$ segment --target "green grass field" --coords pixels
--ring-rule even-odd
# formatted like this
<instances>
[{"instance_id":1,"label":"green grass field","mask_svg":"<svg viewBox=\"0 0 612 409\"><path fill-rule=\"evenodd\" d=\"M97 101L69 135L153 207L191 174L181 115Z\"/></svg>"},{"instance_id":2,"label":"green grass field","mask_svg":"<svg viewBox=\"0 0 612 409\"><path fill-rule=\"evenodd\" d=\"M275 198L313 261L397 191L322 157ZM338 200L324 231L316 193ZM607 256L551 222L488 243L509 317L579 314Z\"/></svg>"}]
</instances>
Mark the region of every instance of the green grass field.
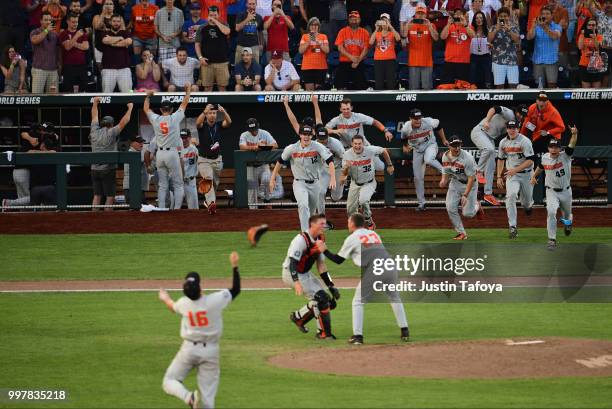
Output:
<instances>
[{"instance_id":1,"label":"green grass field","mask_svg":"<svg viewBox=\"0 0 612 409\"><path fill-rule=\"evenodd\" d=\"M163 373L180 346L179 317L169 313L154 292L95 293L0 294L0 388L60 388L68 391L71 399L65 403L11 403L0 400L0 407L143 408L182 408L186 405L161 391ZM364 407L486 408L612 408L612 377L505 380L427 380L407 378L376 378L316 374L272 367L266 358L281 352L317 348L342 348L351 333L350 323L352 290L343 290L339 306L332 315L338 342L318 344L311 335L300 334L287 320L288 313L303 302L289 291L244 291L225 312L221 364L221 383L217 397L217 407L264 408L299 407L359 408ZM279 277L281 260L294 233L270 231L257 249L249 249L243 233L20 236L0 236L0 280L37 280L149 278L181 279L187 271L198 270L206 277L228 277L229 271L227 257L232 248L241 253L241 270L243 277ZM612 339L612 304L435 304L417 303L405 305L414 342L472 339L553 336ZM382 303L366 306L365 335L367 344L399 342L399 336L390 308ZM382 230L386 243L448 241L452 233L447 230ZM577 229L571 242L612 242L612 229ZM507 242L505 230L471 230L470 240ZM546 237L544 229L522 229L519 241L545 246ZM347 263L331 269L333 276L358 276L356 268ZM328 237L331 249L337 249L347 233L333 230ZM185 382L190 389L196 387L193 373Z\"/></svg>"}]
</instances>

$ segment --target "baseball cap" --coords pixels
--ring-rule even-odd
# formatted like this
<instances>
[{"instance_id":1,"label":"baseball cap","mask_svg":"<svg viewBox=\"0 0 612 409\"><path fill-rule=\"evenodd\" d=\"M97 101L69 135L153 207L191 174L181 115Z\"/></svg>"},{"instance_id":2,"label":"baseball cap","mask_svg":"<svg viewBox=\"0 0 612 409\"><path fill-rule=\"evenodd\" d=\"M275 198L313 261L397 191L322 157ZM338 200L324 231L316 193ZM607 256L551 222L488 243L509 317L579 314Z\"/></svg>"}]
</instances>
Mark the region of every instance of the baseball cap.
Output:
<instances>
[{"instance_id":1,"label":"baseball cap","mask_svg":"<svg viewBox=\"0 0 612 409\"><path fill-rule=\"evenodd\" d=\"M194 281L200 284L201 278L198 272L190 272L186 275L185 280L186 281Z\"/></svg>"},{"instance_id":2,"label":"baseball cap","mask_svg":"<svg viewBox=\"0 0 612 409\"><path fill-rule=\"evenodd\" d=\"M327 128L324 125L320 124L316 126L316 135L317 139L326 139L330 136L329 135Z\"/></svg>"},{"instance_id":3,"label":"baseball cap","mask_svg":"<svg viewBox=\"0 0 612 409\"><path fill-rule=\"evenodd\" d=\"M302 124L299 129L299 134L302 135L311 135L313 130L311 126L306 124Z\"/></svg>"},{"instance_id":4,"label":"baseball cap","mask_svg":"<svg viewBox=\"0 0 612 409\"><path fill-rule=\"evenodd\" d=\"M559 140L553 137L553 138L550 139L548 143L548 146L551 147L553 146L560 147L561 145Z\"/></svg>"},{"instance_id":5,"label":"baseball cap","mask_svg":"<svg viewBox=\"0 0 612 409\"><path fill-rule=\"evenodd\" d=\"M218 12L219 10L219 8L217 6L213 5L209 6L208 9L209 11Z\"/></svg>"},{"instance_id":6,"label":"baseball cap","mask_svg":"<svg viewBox=\"0 0 612 409\"><path fill-rule=\"evenodd\" d=\"M47 121L41 124L41 126L42 130L46 132L53 132L55 127L54 128L54 124L51 122Z\"/></svg>"},{"instance_id":7,"label":"baseball cap","mask_svg":"<svg viewBox=\"0 0 612 409\"><path fill-rule=\"evenodd\" d=\"M315 121L312 117L308 116L303 118L301 124L310 126L311 128L315 127Z\"/></svg>"},{"instance_id":8,"label":"baseball cap","mask_svg":"<svg viewBox=\"0 0 612 409\"><path fill-rule=\"evenodd\" d=\"M456 135L452 135L448 141L449 143L449 145L458 145L456 144L462 145L462 141L460 137Z\"/></svg>"},{"instance_id":9,"label":"baseball cap","mask_svg":"<svg viewBox=\"0 0 612 409\"><path fill-rule=\"evenodd\" d=\"M251 48L249 47L243 47L242 52L240 53L245 54L243 53L253 54L253 52Z\"/></svg>"},{"instance_id":10,"label":"baseball cap","mask_svg":"<svg viewBox=\"0 0 612 409\"><path fill-rule=\"evenodd\" d=\"M389 20L391 20L391 18L389 14L387 13L382 13L380 16L381 19L385 18Z\"/></svg>"},{"instance_id":11,"label":"baseball cap","mask_svg":"<svg viewBox=\"0 0 612 409\"><path fill-rule=\"evenodd\" d=\"M419 5L418 7L417 5L415 12L418 13L420 12L427 13L427 8L425 6Z\"/></svg>"},{"instance_id":12,"label":"baseball cap","mask_svg":"<svg viewBox=\"0 0 612 409\"><path fill-rule=\"evenodd\" d=\"M163 101L160 107L163 109L172 109L172 105L170 101Z\"/></svg>"},{"instance_id":13,"label":"baseball cap","mask_svg":"<svg viewBox=\"0 0 612 409\"><path fill-rule=\"evenodd\" d=\"M506 124L506 128L518 128L518 124L517 122L513 120L508 120Z\"/></svg>"},{"instance_id":14,"label":"baseball cap","mask_svg":"<svg viewBox=\"0 0 612 409\"><path fill-rule=\"evenodd\" d=\"M282 59L283 57L283 52L278 50L274 50L271 55L272 59Z\"/></svg>"},{"instance_id":15,"label":"baseball cap","mask_svg":"<svg viewBox=\"0 0 612 409\"><path fill-rule=\"evenodd\" d=\"M247 118L246 124L249 131L257 131L259 128L259 124L256 118L249 118L248 120Z\"/></svg>"},{"instance_id":16,"label":"baseball cap","mask_svg":"<svg viewBox=\"0 0 612 409\"><path fill-rule=\"evenodd\" d=\"M146 141L140 136L137 136L130 138L131 143L132 142L136 142L143 143Z\"/></svg>"},{"instance_id":17,"label":"baseball cap","mask_svg":"<svg viewBox=\"0 0 612 409\"><path fill-rule=\"evenodd\" d=\"M544 91L540 91L536 99L542 101L546 101L548 100L548 96L547 95Z\"/></svg>"},{"instance_id":18,"label":"baseball cap","mask_svg":"<svg viewBox=\"0 0 612 409\"><path fill-rule=\"evenodd\" d=\"M410 118L420 118L422 117L422 113L420 110L420 109L415 108L411 110L409 116L410 114Z\"/></svg>"},{"instance_id":19,"label":"baseball cap","mask_svg":"<svg viewBox=\"0 0 612 409\"><path fill-rule=\"evenodd\" d=\"M189 129L185 128L180 130L180 137L183 138L187 138L191 137L191 133Z\"/></svg>"},{"instance_id":20,"label":"baseball cap","mask_svg":"<svg viewBox=\"0 0 612 409\"><path fill-rule=\"evenodd\" d=\"M529 109L527 105L525 104L521 104L516 107L515 107L514 111L517 112L521 113L524 117L525 116L528 114Z\"/></svg>"},{"instance_id":21,"label":"baseball cap","mask_svg":"<svg viewBox=\"0 0 612 409\"><path fill-rule=\"evenodd\" d=\"M101 124L104 126L113 126L114 124L114 118L111 116L104 116L101 121Z\"/></svg>"},{"instance_id":22,"label":"baseball cap","mask_svg":"<svg viewBox=\"0 0 612 409\"><path fill-rule=\"evenodd\" d=\"M201 6L199 2L195 3L191 3L191 5L189 7L190 10L200 10L201 8Z\"/></svg>"},{"instance_id":23,"label":"baseball cap","mask_svg":"<svg viewBox=\"0 0 612 409\"><path fill-rule=\"evenodd\" d=\"M360 18L360 14L359 11L355 10L353 10L349 13L348 17L356 17Z\"/></svg>"}]
</instances>

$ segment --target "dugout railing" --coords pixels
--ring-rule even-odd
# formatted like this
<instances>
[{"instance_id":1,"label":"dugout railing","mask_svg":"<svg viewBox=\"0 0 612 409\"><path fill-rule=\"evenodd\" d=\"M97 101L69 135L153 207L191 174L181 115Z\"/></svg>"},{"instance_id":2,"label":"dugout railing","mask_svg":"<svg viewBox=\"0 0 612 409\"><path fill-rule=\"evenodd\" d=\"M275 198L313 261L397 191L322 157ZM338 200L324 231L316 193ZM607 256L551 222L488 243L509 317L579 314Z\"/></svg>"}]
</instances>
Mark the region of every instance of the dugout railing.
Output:
<instances>
[{"instance_id":1,"label":"dugout railing","mask_svg":"<svg viewBox=\"0 0 612 409\"><path fill-rule=\"evenodd\" d=\"M239 208L245 208L249 206L248 197L247 166L251 163L269 163L274 162L281 156L282 149L258 152L248 151L242 151L238 150L234 151L235 179L235 185L234 196L235 206ZM574 153L573 157L577 159L582 158L598 158L607 160L607 203L612 204L612 166L612 146L577 146ZM395 206L396 202L395 191L395 177L384 172L384 202L386 206ZM402 160L411 160L412 154L405 154L400 148L390 148L389 152L393 161ZM534 190L534 198L537 202L541 202L544 194L544 185L541 181Z\"/></svg>"}]
</instances>

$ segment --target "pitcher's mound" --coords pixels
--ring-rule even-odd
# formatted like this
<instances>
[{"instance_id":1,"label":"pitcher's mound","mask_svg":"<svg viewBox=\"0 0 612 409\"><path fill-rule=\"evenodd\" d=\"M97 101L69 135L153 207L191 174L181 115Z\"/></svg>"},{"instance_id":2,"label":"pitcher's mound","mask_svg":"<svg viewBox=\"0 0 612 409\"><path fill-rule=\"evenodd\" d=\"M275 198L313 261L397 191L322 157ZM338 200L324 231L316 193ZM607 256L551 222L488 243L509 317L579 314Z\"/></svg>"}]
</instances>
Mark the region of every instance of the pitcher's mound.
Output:
<instances>
[{"instance_id":1,"label":"pitcher's mound","mask_svg":"<svg viewBox=\"0 0 612 409\"><path fill-rule=\"evenodd\" d=\"M421 378L513 378L579 376L612 376L612 341L587 339L557 338L504 339L452 342L418 343L395 345L352 346L345 348L320 348L297 352L284 353L270 358L270 363L280 367L326 373L363 376L401 376Z\"/></svg>"}]
</instances>

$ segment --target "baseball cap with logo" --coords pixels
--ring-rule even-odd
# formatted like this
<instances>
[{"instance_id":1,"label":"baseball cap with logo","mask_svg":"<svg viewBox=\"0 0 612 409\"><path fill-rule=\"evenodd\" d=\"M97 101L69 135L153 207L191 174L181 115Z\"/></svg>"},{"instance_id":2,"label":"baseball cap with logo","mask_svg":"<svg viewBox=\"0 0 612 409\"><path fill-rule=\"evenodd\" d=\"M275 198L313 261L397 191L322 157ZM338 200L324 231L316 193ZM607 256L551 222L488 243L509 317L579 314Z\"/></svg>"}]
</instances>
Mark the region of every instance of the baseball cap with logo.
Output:
<instances>
[{"instance_id":1,"label":"baseball cap with logo","mask_svg":"<svg viewBox=\"0 0 612 409\"><path fill-rule=\"evenodd\" d=\"M248 120L247 118L246 124L249 131L257 131L259 128L259 124L256 118L249 118Z\"/></svg>"},{"instance_id":2,"label":"baseball cap with logo","mask_svg":"<svg viewBox=\"0 0 612 409\"><path fill-rule=\"evenodd\" d=\"M320 124L316 126L316 138L320 140L322 139L326 139L330 136L329 135L327 128L324 125Z\"/></svg>"},{"instance_id":3,"label":"baseball cap with logo","mask_svg":"<svg viewBox=\"0 0 612 409\"><path fill-rule=\"evenodd\" d=\"M311 126L306 124L302 124L299 129L299 134L302 135L312 135L312 132L313 130Z\"/></svg>"},{"instance_id":4,"label":"baseball cap with logo","mask_svg":"<svg viewBox=\"0 0 612 409\"><path fill-rule=\"evenodd\" d=\"M542 101L546 101L548 100L548 96L547 95L544 91L540 91L536 99Z\"/></svg>"},{"instance_id":5,"label":"baseball cap with logo","mask_svg":"<svg viewBox=\"0 0 612 409\"><path fill-rule=\"evenodd\" d=\"M550 147L560 147L561 145L559 140L553 137L549 140L548 145Z\"/></svg>"},{"instance_id":6,"label":"baseball cap with logo","mask_svg":"<svg viewBox=\"0 0 612 409\"><path fill-rule=\"evenodd\" d=\"M183 138L187 138L191 137L191 133L189 129L185 128L180 130L180 137Z\"/></svg>"},{"instance_id":7,"label":"baseball cap with logo","mask_svg":"<svg viewBox=\"0 0 612 409\"><path fill-rule=\"evenodd\" d=\"M381 19L387 18L385 19L391 20L391 18L389 14L387 13L382 13L380 16Z\"/></svg>"},{"instance_id":8,"label":"baseball cap with logo","mask_svg":"<svg viewBox=\"0 0 612 409\"><path fill-rule=\"evenodd\" d=\"M272 59L282 59L283 57L283 52L278 50L274 50L271 55Z\"/></svg>"},{"instance_id":9,"label":"baseball cap with logo","mask_svg":"<svg viewBox=\"0 0 612 409\"><path fill-rule=\"evenodd\" d=\"M348 17L356 17L360 18L360 14L359 11L355 10L353 10L349 13Z\"/></svg>"},{"instance_id":10,"label":"baseball cap with logo","mask_svg":"<svg viewBox=\"0 0 612 409\"><path fill-rule=\"evenodd\" d=\"M249 47L243 47L242 52L242 54L246 53L251 54L253 54L253 52L251 48Z\"/></svg>"},{"instance_id":11,"label":"baseball cap with logo","mask_svg":"<svg viewBox=\"0 0 612 409\"><path fill-rule=\"evenodd\" d=\"M129 141L134 142L143 143L146 141L140 136L136 136L129 139L131 140Z\"/></svg>"},{"instance_id":12,"label":"baseball cap with logo","mask_svg":"<svg viewBox=\"0 0 612 409\"><path fill-rule=\"evenodd\" d=\"M412 118L417 119L422 117L422 113L420 109L415 108L411 110L409 116L410 114L410 118Z\"/></svg>"},{"instance_id":13,"label":"baseball cap with logo","mask_svg":"<svg viewBox=\"0 0 612 409\"><path fill-rule=\"evenodd\" d=\"M448 141L450 146L462 145L463 142L462 141L460 137L456 135L452 135Z\"/></svg>"},{"instance_id":14,"label":"baseball cap with logo","mask_svg":"<svg viewBox=\"0 0 612 409\"><path fill-rule=\"evenodd\" d=\"M517 112L521 113L524 117L525 116L528 114L529 109L527 105L525 104L521 104L516 107L515 107L514 111Z\"/></svg>"},{"instance_id":15,"label":"baseball cap with logo","mask_svg":"<svg viewBox=\"0 0 612 409\"><path fill-rule=\"evenodd\" d=\"M513 120L508 120L506 124L506 128L518 128L518 124L517 122Z\"/></svg>"}]
</instances>

